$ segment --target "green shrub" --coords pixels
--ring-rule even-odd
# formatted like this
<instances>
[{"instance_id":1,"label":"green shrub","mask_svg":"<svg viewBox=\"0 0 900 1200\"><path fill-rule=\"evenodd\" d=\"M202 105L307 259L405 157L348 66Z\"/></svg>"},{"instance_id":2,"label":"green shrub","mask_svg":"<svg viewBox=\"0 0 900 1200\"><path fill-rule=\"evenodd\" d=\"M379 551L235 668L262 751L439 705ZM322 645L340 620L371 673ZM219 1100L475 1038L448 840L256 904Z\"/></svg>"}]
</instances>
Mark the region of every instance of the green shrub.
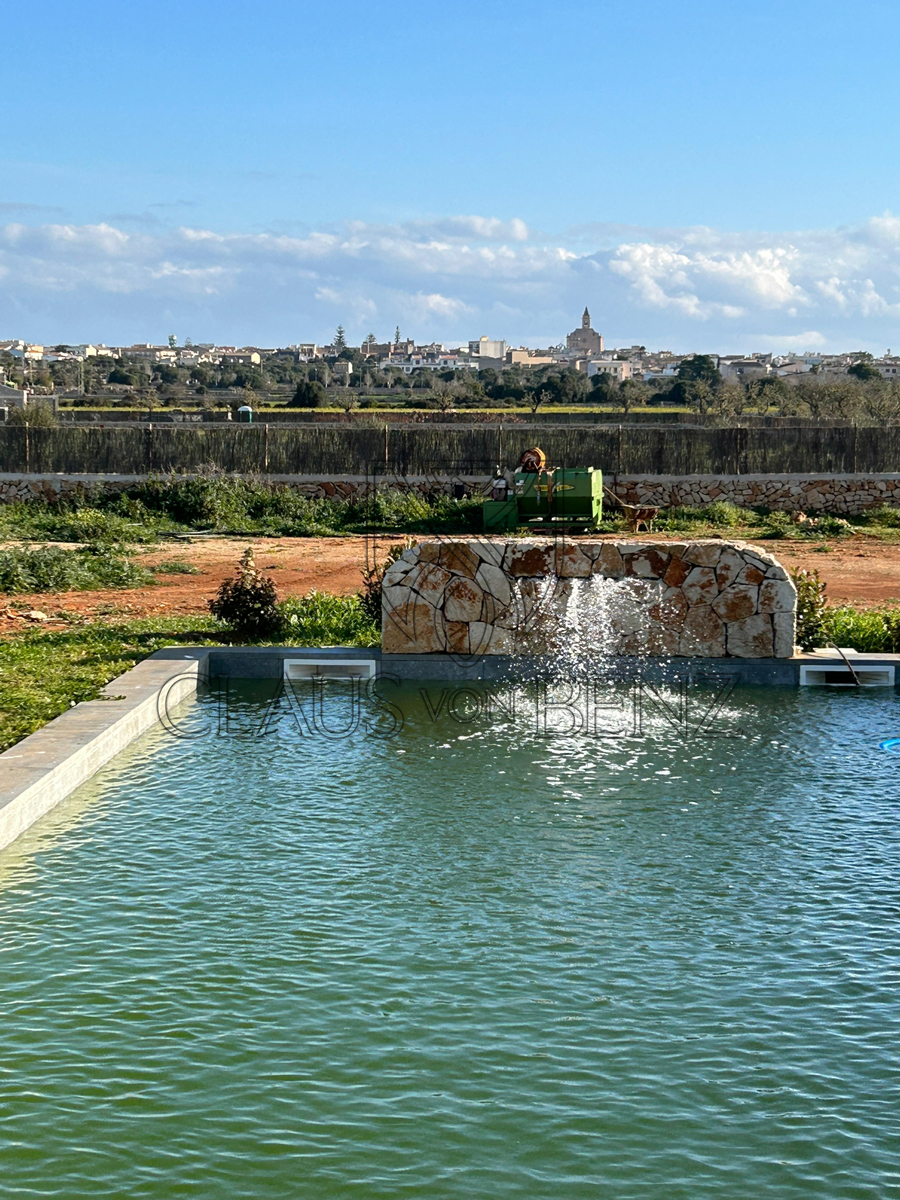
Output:
<instances>
[{"instance_id":1,"label":"green shrub","mask_svg":"<svg viewBox=\"0 0 900 1200\"><path fill-rule=\"evenodd\" d=\"M248 548L240 560L236 577L223 582L215 598L209 602L208 607L213 616L231 627L237 634L253 637L274 634L280 626L276 587L271 577L262 575L256 568L252 548Z\"/></svg>"},{"instance_id":2,"label":"green shrub","mask_svg":"<svg viewBox=\"0 0 900 1200\"><path fill-rule=\"evenodd\" d=\"M716 501L704 509L698 510L704 513L707 523L718 528L732 528L752 523L750 519L751 515L748 511L730 502L724 501Z\"/></svg>"},{"instance_id":3,"label":"green shrub","mask_svg":"<svg viewBox=\"0 0 900 1200\"><path fill-rule=\"evenodd\" d=\"M828 609L825 620L825 638L839 646L856 649L861 652L878 653L900 653L900 609L858 610L846 606Z\"/></svg>"},{"instance_id":4,"label":"green shrub","mask_svg":"<svg viewBox=\"0 0 900 1200\"><path fill-rule=\"evenodd\" d=\"M796 524L789 513L781 511L774 511L764 518L764 528L759 536L768 540L779 539L795 535L797 530Z\"/></svg>"},{"instance_id":5,"label":"green shrub","mask_svg":"<svg viewBox=\"0 0 900 1200\"><path fill-rule=\"evenodd\" d=\"M896 528L900 526L900 509L887 506L882 506L867 510L856 519L858 523L867 525Z\"/></svg>"},{"instance_id":6,"label":"green shrub","mask_svg":"<svg viewBox=\"0 0 900 1200\"><path fill-rule=\"evenodd\" d=\"M798 643L804 651L822 646L829 637L827 621L828 610L825 595L825 583L821 580L817 570L798 569L790 572L797 591L797 620L796 635Z\"/></svg>"},{"instance_id":7,"label":"green shrub","mask_svg":"<svg viewBox=\"0 0 900 1200\"><path fill-rule=\"evenodd\" d=\"M293 644L308 646L376 646L380 641L380 611L377 620L372 618L359 595L337 596L315 590L303 597L289 597L278 606L283 638Z\"/></svg>"},{"instance_id":8,"label":"green shrub","mask_svg":"<svg viewBox=\"0 0 900 1200\"><path fill-rule=\"evenodd\" d=\"M163 574L176 575L197 575L201 573L199 569L193 565L180 561L174 560L170 560L158 564L150 569L157 575Z\"/></svg>"},{"instance_id":9,"label":"green shrub","mask_svg":"<svg viewBox=\"0 0 900 1200\"><path fill-rule=\"evenodd\" d=\"M91 547L69 550L58 547L46 547L37 549L15 548L0 550L0 593L13 594L146 586L153 583L154 576L142 567L106 549Z\"/></svg>"}]
</instances>

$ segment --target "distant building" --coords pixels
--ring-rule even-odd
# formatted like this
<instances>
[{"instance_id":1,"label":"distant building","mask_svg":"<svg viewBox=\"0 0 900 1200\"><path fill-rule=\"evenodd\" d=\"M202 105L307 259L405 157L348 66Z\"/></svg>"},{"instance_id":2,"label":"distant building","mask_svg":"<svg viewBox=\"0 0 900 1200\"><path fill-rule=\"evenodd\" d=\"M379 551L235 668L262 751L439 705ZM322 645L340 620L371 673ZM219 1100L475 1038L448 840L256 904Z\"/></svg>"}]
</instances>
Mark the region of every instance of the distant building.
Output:
<instances>
[{"instance_id":1,"label":"distant building","mask_svg":"<svg viewBox=\"0 0 900 1200\"><path fill-rule=\"evenodd\" d=\"M591 316L586 306L582 319L580 328L573 331L567 335L566 344L567 351L572 352L572 356L590 358L602 354L604 345L602 336L591 328Z\"/></svg>"},{"instance_id":2,"label":"distant building","mask_svg":"<svg viewBox=\"0 0 900 1200\"><path fill-rule=\"evenodd\" d=\"M496 340L483 336L476 341L469 341L469 354L483 358L498 359L502 360L506 358L507 345L504 339Z\"/></svg>"},{"instance_id":3,"label":"distant building","mask_svg":"<svg viewBox=\"0 0 900 1200\"><path fill-rule=\"evenodd\" d=\"M599 375L605 375L614 379L619 383L634 376L634 367L630 362L621 360L609 360L605 359L586 362L586 372L589 378ZM580 362L577 365L578 369L583 369Z\"/></svg>"},{"instance_id":4,"label":"distant building","mask_svg":"<svg viewBox=\"0 0 900 1200\"><path fill-rule=\"evenodd\" d=\"M542 354L538 351L533 351L523 347L508 349L506 356L506 365L542 366L551 365L557 361L553 355L547 354Z\"/></svg>"}]
</instances>

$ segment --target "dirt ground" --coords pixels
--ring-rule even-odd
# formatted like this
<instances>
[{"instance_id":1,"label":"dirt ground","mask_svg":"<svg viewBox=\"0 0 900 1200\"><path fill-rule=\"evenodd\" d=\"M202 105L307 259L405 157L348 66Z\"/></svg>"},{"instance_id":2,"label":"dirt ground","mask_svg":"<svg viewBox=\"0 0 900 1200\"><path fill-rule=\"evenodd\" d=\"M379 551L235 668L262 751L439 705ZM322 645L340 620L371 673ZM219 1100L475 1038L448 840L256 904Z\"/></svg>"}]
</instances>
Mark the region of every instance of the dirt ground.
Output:
<instances>
[{"instance_id":1,"label":"dirt ground","mask_svg":"<svg viewBox=\"0 0 900 1200\"><path fill-rule=\"evenodd\" d=\"M34 623L46 628L63 627L72 616L130 618L207 614L207 602L232 571L248 544L253 544L257 565L274 578L281 596L305 594L313 589L341 594L355 593L361 586L362 572L374 553L382 561L388 547L403 539L396 534L380 538L376 547L371 540L360 536L336 538L261 538L257 539L199 538L156 545L137 555L135 560L149 567L167 561L191 564L200 571L195 575L161 575L154 586L138 589L55 593L0 597L0 635ZM817 568L827 585L827 597L831 604L849 603L860 608L900 602L900 544L877 543L862 535L840 540L815 544L823 549L786 541L760 543L789 567ZM671 535L658 535L651 540L675 540ZM27 616L34 611L46 618Z\"/></svg>"}]
</instances>

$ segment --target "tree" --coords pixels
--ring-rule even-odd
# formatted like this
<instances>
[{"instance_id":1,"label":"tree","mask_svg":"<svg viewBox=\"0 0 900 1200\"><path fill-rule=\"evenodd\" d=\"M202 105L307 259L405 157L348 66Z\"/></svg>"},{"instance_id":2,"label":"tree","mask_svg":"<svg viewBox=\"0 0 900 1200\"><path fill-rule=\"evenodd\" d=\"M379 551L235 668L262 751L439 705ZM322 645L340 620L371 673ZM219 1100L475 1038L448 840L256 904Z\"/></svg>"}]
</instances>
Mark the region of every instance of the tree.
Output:
<instances>
[{"instance_id":1,"label":"tree","mask_svg":"<svg viewBox=\"0 0 900 1200\"><path fill-rule=\"evenodd\" d=\"M530 411L535 414L541 405L548 403L552 398L552 393L544 388L537 388L531 393L530 402Z\"/></svg>"},{"instance_id":2,"label":"tree","mask_svg":"<svg viewBox=\"0 0 900 1200\"><path fill-rule=\"evenodd\" d=\"M680 363L675 384L671 391L672 402L696 409L701 414L706 412L713 404L716 392L722 383L722 378L713 359L707 355L693 355Z\"/></svg>"},{"instance_id":3,"label":"tree","mask_svg":"<svg viewBox=\"0 0 900 1200\"><path fill-rule=\"evenodd\" d=\"M713 359L707 355L694 355L683 360L678 366L677 377L680 381L691 382L704 382L715 388L722 382L721 376Z\"/></svg>"},{"instance_id":4,"label":"tree","mask_svg":"<svg viewBox=\"0 0 900 1200\"><path fill-rule=\"evenodd\" d=\"M400 328L398 324L395 329L394 343L396 344L400 342L401 338Z\"/></svg>"},{"instance_id":5,"label":"tree","mask_svg":"<svg viewBox=\"0 0 900 1200\"><path fill-rule=\"evenodd\" d=\"M292 398L288 403L288 407L310 409L322 406L326 400L326 393L322 384L317 381L304 380L299 382Z\"/></svg>"},{"instance_id":6,"label":"tree","mask_svg":"<svg viewBox=\"0 0 900 1200\"><path fill-rule=\"evenodd\" d=\"M346 341L345 332L343 326L339 325L336 331L333 342L334 349L339 353L346 348Z\"/></svg>"},{"instance_id":7,"label":"tree","mask_svg":"<svg viewBox=\"0 0 900 1200\"><path fill-rule=\"evenodd\" d=\"M347 415L358 406L358 397L357 393L347 388L339 394L337 402L339 406Z\"/></svg>"},{"instance_id":8,"label":"tree","mask_svg":"<svg viewBox=\"0 0 900 1200\"><path fill-rule=\"evenodd\" d=\"M177 346L177 334L168 334L168 344L171 349L175 349Z\"/></svg>"},{"instance_id":9,"label":"tree","mask_svg":"<svg viewBox=\"0 0 900 1200\"><path fill-rule=\"evenodd\" d=\"M848 369L848 375L853 376L862 382L878 380L882 378L880 371L868 362L862 360L853 363Z\"/></svg>"},{"instance_id":10,"label":"tree","mask_svg":"<svg viewBox=\"0 0 900 1200\"><path fill-rule=\"evenodd\" d=\"M900 383L893 381L888 383L879 379L879 383L872 383L864 388L862 408L866 415L881 425L887 425L890 421L900 419Z\"/></svg>"},{"instance_id":11,"label":"tree","mask_svg":"<svg viewBox=\"0 0 900 1200\"><path fill-rule=\"evenodd\" d=\"M10 408L7 419L7 424L26 426L34 428L46 428L55 427L58 422L51 405L43 401L32 401L24 407L15 406Z\"/></svg>"},{"instance_id":12,"label":"tree","mask_svg":"<svg viewBox=\"0 0 900 1200\"><path fill-rule=\"evenodd\" d=\"M647 389L643 381L632 379L625 379L611 397L613 403L622 408L625 415L636 405L646 405Z\"/></svg>"},{"instance_id":13,"label":"tree","mask_svg":"<svg viewBox=\"0 0 900 1200\"><path fill-rule=\"evenodd\" d=\"M434 406L444 413L451 411L460 392L459 385L439 378L433 380L431 388Z\"/></svg>"},{"instance_id":14,"label":"tree","mask_svg":"<svg viewBox=\"0 0 900 1200\"><path fill-rule=\"evenodd\" d=\"M112 384L119 384L129 386L135 386L137 380L132 374L119 367L115 367L109 374L107 378L107 383Z\"/></svg>"},{"instance_id":15,"label":"tree","mask_svg":"<svg viewBox=\"0 0 900 1200\"><path fill-rule=\"evenodd\" d=\"M616 382L612 376L604 372L598 372L591 380L593 392L591 398L592 402L600 405L615 404Z\"/></svg>"}]
</instances>

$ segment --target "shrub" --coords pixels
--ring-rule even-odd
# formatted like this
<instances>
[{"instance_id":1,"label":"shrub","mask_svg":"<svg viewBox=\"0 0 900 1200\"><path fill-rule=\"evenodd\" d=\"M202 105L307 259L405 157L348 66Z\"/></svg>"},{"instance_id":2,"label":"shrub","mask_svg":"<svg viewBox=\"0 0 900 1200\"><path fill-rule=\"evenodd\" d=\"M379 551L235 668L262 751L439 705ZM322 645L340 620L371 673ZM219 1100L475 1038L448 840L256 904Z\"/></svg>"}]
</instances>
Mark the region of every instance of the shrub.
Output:
<instances>
[{"instance_id":1,"label":"shrub","mask_svg":"<svg viewBox=\"0 0 900 1200\"><path fill-rule=\"evenodd\" d=\"M26 426L36 428L50 428L58 426L58 421L51 404L42 400L32 401L23 408L14 407L9 410L7 423L11 425Z\"/></svg>"},{"instance_id":2,"label":"shrub","mask_svg":"<svg viewBox=\"0 0 900 1200\"><path fill-rule=\"evenodd\" d=\"M201 573L199 569L193 565L180 561L174 560L170 560L158 564L151 568L156 575L162 574L177 575L197 575Z\"/></svg>"},{"instance_id":3,"label":"shrub","mask_svg":"<svg viewBox=\"0 0 900 1200\"><path fill-rule=\"evenodd\" d=\"M837 645L855 649L861 652L876 653L900 653L900 609L874 610L858 610L848 607L828 609L826 616L826 637Z\"/></svg>"},{"instance_id":4,"label":"shrub","mask_svg":"<svg viewBox=\"0 0 900 1200\"><path fill-rule=\"evenodd\" d=\"M292 398L288 403L288 407L293 407L310 409L320 407L326 403L327 397L326 389L317 381L302 380L298 384Z\"/></svg>"},{"instance_id":5,"label":"shrub","mask_svg":"<svg viewBox=\"0 0 900 1200\"><path fill-rule=\"evenodd\" d=\"M105 549L90 547L70 551L56 546L34 549L13 548L0 551L0 591L8 594L137 587L154 583L153 575L143 568Z\"/></svg>"},{"instance_id":6,"label":"shrub","mask_svg":"<svg viewBox=\"0 0 900 1200\"><path fill-rule=\"evenodd\" d=\"M859 523L870 525L886 527L900 527L900 508L894 508L887 506L880 506L865 511L858 519Z\"/></svg>"},{"instance_id":7,"label":"shrub","mask_svg":"<svg viewBox=\"0 0 900 1200\"><path fill-rule=\"evenodd\" d=\"M372 618L358 595L337 596L315 590L303 597L289 597L278 606L282 636L293 644L309 646L343 645L374 646L380 642L380 610L377 621Z\"/></svg>"},{"instance_id":8,"label":"shrub","mask_svg":"<svg viewBox=\"0 0 900 1200\"><path fill-rule=\"evenodd\" d=\"M820 578L817 570L798 569L790 572L797 591L797 643L806 651L822 645L829 637L827 617L828 612L825 596L826 585Z\"/></svg>"},{"instance_id":9,"label":"shrub","mask_svg":"<svg viewBox=\"0 0 900 1200\"><path fill-rule=\"evenodd\" d=\"M280 624L276 587L271 577L262 575L256 568L252 548L248 548L240 560L236 577L223 582L215 598L209 602L208 607L213 616L244 636L265 636L276 632Z\"/></svg>"},{"instance_id":10,"label":"shrub","mask_svg":"<svg viewBox=\"0 0 900 1200\"><path fill-rule=\"evenodd\" d=\"M746 510L730 502L724 501L716 501L700 511L704 513L706 519L709 524L719 528L732 528L748 524L750 515Z\"/></svg>"}]
</instances>

